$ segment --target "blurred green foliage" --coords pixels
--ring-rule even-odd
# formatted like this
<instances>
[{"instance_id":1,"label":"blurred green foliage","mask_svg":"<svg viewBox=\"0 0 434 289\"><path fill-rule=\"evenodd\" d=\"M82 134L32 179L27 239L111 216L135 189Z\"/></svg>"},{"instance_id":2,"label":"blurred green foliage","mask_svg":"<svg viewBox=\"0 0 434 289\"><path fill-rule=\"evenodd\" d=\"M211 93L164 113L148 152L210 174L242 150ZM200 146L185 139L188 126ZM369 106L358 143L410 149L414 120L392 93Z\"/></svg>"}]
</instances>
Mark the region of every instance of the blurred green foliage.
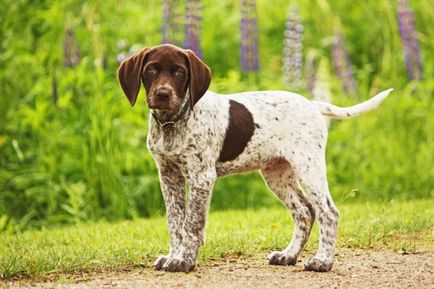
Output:
<instances>
[{"instance_id":1,"label":"blurred green foliage","mask_svg":"<svg viewBox=\"0 0 434 289\"><path fill-rule=\"evenodd\" d=\"M126 49L157 45L161 42L162 2L157 0L138 1L26 0L2 0L0 12L0 185L0 230L14 231L33 226L43 226L93 219L112 220L162 214L164 210L155 165L145 146L148 113L142 91L137 105L131 109L116 81L117 55ZM434 10L431 0L413 1L426 80L410 83L406 77L403 51L397 24L396 2L388 0L368 0L360 2L316 0L297 2L304 27L304 55L312 51L319 60L330 61L331 40L336 27L343 30L361 96L365 99L386 88L394 87L395 91L377 111L353 120L332 122L328 150L329 184L336 200L383 200L433 197L434 65ZM213 71L212 90L223 93L264 89L285 89L282 79L282 56L284 23L291 1L257 1L259 30L261 71L256 75L244 75L239 72L239 2L230 0L203 0L202 47L205 61ZM257 174L223 178L215 186L212 209L254 208L278 204ZM80 53L78 66L63 67L63 49L65 32L69 27L73 30ZM344 95L339 80L330 68L333 102L342 105L352 105L356 101ZM118 48L121 41L127 42L127 48Z\"/></svg>"}]
</instances>

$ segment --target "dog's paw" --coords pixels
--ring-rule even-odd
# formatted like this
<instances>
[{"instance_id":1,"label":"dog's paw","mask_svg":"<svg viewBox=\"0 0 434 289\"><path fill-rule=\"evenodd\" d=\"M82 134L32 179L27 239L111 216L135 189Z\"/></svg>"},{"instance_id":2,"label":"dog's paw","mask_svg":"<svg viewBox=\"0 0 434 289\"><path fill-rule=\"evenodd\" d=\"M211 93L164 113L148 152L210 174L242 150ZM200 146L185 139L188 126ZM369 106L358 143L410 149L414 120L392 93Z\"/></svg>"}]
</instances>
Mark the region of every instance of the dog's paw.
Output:
<instances>
[{"instance_id":1,"label":"dog's paw","mask_svg":"<svg viewBox=\"0 0 434 289\"><path fill-rule=\"evenodd\" d=\"M295 265L297 261L297 258L289 254L285 253L281 251L275 251L270 254L269 254L267 258L269 262L269 264L274 265Z\"/></svg>"},{"instance_id":2,"label":"dog's paw","mask_svg":"<svg viewBox=\"0 0 434 289\"><path fill-rule=\"evenodd\" d=\"M156 260L153 265L152 267L157 270L161 270L162 269L164 264L169 260L169 256L164 255L160 255Z\"/></svg>"},{"instance_id":3,"label":"dog's paw","mask_svg":"<svg viewBox=\"0 0 434 289\"><path fill-rule=\"evenodd\" d=\"M164 264L162 268L164 270L170 272L191 272L195 268L195 264L189 262L183 259L173 258L169 258Z\"/></svg>"},{"instance_id":4,"label":"dog's paw","mask_svg":"<svg viewBox=\"0 0 434 289\"><path fill-rule=\"evenodd\" d=\"M306 271L325 272L326 272L330 271L333 265L333 263L332 261L324 260L314 257L305 263L303 269Z\"/></svg>"}]
</instances>

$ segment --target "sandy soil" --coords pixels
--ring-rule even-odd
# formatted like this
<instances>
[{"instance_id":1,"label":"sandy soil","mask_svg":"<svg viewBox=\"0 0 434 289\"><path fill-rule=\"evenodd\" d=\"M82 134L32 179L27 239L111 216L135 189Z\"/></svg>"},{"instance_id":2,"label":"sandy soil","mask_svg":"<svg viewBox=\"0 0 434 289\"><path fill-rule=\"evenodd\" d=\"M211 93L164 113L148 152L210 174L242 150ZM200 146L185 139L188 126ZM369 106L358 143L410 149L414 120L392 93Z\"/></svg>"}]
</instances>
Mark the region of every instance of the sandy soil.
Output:
<instances>
[{"instance_id":1,"label":"sandy soil","mask_svg":"<svg viewBox=\"0 0 434 289\"><path fill-rule=\"evenodd\" d=\"M301 261L295 266L269 266L265 260L266 253L262 253L256 257L244 257L230 256L220 260L210 261L197 267L196 271L188 274L182 273L170 273L155 271L149 268L118 272L79 273L70 275L56 275L48 277L53 281L24 280L4 282L0 287L13 288L143 288L147 289L168 288L238 288L381 288L434 288L434 251L417 252L410 254L385 251L353 250L340 248L336 258L335 265L331 272L323 273L303 272ZM305 253L299 259L304 260L313 254Z\"/></svg>"}]
</instances>

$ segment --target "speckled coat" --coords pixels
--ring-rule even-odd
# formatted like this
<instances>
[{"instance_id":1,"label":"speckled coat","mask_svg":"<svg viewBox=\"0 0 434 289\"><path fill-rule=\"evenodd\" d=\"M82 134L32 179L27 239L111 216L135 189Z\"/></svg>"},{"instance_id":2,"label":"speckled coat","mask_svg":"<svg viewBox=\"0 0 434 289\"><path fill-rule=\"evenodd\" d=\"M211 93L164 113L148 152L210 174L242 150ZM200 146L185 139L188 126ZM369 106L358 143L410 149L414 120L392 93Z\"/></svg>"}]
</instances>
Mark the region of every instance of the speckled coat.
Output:
<instances>
[{"instance_id":1,"label":"speckled coat","mask_svg":"<svg viewBox=\"0 0 434 289\"><path fill-rule=\"evenodd\" d=\"M284 250L272 252L268 257L269 263L275 265L294 265L310 234L314 220L318 219L320 235L318 253L304 264L304 269L314 271L329 271L333 264L339 214L331 198L327 182L325 154L327 135L327 130L324 115L334 118L351 118L377 107L392 90L387 90L365 102L352 107L344 108L321 102L311 101L297 94L283 91L264 91L248 92L226 95L218 94L208 91L195 102L193 107L169 129L163 128L150 116L147 145L157 164L167 213L168 227L170 234L170 250L168 255L160 256L154 264L155 268L170 271L190 271L194 269L199 248L205 241L204 232L208 210L214 183L218 177L236 173L259 170L269 188L289 210L295 223L292 240ZM189 190L186 198L186 184Z\"/></svg>"}]
</instances>

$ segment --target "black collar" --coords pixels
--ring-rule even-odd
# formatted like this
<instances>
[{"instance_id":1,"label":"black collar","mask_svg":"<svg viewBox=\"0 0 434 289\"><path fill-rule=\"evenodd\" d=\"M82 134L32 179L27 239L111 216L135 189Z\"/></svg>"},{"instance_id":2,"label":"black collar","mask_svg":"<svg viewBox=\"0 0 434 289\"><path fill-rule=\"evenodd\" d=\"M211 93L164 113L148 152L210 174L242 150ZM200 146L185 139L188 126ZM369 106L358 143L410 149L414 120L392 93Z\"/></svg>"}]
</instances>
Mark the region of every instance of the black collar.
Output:
<instances>
[{"instance_id":1,"label":"black collar","mask_svg":"<svg viewBox=\"0 0 434 289\"><path fill-rule=\"evenodd\" d=\"M190 94L188 89L186 94L184 102L180 110L172 120L162 122L151 110L151 113L153 117L159 126L165 131L173 128L176 123L189 111L190 107Z\"/></svg>"}]
</instances>

